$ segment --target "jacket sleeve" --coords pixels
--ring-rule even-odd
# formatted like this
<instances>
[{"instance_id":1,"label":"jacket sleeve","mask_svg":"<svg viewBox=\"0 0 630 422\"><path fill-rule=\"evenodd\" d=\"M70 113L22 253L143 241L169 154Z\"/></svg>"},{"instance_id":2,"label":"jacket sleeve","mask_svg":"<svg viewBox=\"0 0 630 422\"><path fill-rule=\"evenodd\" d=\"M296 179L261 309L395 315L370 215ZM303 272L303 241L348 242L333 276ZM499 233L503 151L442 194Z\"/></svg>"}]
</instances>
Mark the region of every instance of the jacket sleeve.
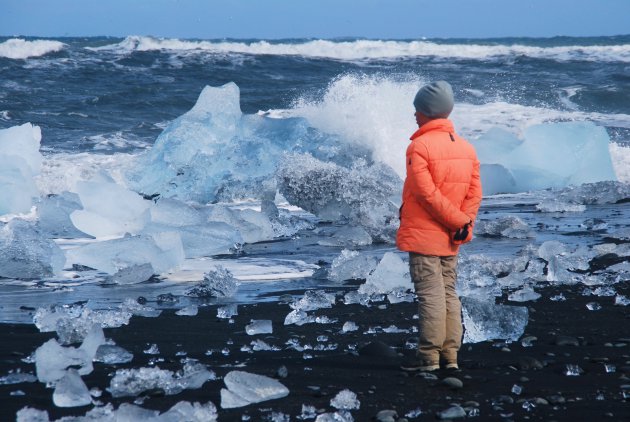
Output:
<instances>
[{"instance_id":1,"label":"jacket sleeve","mask_svg":"<svg viewBox=\"0 0 630 422\"><path fill-rule=\"evenodd\" d=\"M482 187L480 177L480 162L475 158L471 180L468 192L462 204L461 209L466 215L470 216L471 219L474 223L482 200Z\"/></svg>"},{"instance_id":2,"label":"jacket sleeve","mask_svg":"<svg viewBox=\"0 0 630 422\"><path fill-rule=\"evenodd\" d=\"M442 194L435 184L428 167L428 152L425 146L416 144L410 148L407 158L407 172L410 183L410 189L413 196L431 215L435 219L450 230L455 231L471 221L471 217L458 208L454 206L450 200Z\"/></svg>"}]
</instances>

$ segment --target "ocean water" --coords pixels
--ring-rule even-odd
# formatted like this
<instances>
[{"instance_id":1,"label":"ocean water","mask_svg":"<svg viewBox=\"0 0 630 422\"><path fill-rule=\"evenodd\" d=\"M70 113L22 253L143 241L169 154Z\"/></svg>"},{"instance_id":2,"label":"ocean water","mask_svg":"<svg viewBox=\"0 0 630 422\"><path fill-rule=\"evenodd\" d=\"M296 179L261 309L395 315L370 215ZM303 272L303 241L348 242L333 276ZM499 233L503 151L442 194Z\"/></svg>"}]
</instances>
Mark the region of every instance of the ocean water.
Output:
<instances>
[{"instance_id":1,"label":"ocean water","mask_svg":"<svg viewBox=\"0 0 630 422\"><path fill-rule=\"evenodd\" d=\"M415 129L412 101L418 87L431 80L446 79L453 85L457 102L452 118L460 134L473 140L496 127L521 135L531 125L548 122L586 121L604 127L610 139L609 149L618 180L630 183L630 36L584 38L426 39L419 40L309 39L281 40L183 40L130 36L123 39L110 37L42 39L0 38L0 130L29 122L42 128L43 171L37 182L41 195L71 190L79 180L87 180L104 170L116 180L134 163L134 158L150 148L167 124L191 109L204 86L219 86L233 81L240 88L242 112L275 118L302 117L318 130L367 147L376 161L384 162L401 174L408 137ZM295 280L291 287L324 286L330 281L317 276L318 260L332 261L340 252L305 240L305 236L285 242L246 246L249 261L240 259L224 263L242 280L260 282L242 290L247 300L254 300L262 284L273 291L287 280ZM50 296L38 296L16 281L6 293L2 321L24 320L15 306L29 298L31 303L70 302L100 296L113 301L128 297L174 291L171 285L136 286L104 291L93 279L78 278L49 288ZM207 266L199 261L187 263L179 274L170 274L171 283L201 276ZM496 245L481 241L470 252L499 253ZM499 244L502 253L515 251L525 242L509 240ZM496 215L508 214L500 199L490 198L485 204L497 203ZM376 256L392 249L392 245L375 245L369 250ZM598 216L614 215L615 209L593 210ZM527 221L533 225L552 217L534 217ZM512 204L528 201L517 197ZM580 243L579 235L570 241Z\"/></svg>"}]
</instances>

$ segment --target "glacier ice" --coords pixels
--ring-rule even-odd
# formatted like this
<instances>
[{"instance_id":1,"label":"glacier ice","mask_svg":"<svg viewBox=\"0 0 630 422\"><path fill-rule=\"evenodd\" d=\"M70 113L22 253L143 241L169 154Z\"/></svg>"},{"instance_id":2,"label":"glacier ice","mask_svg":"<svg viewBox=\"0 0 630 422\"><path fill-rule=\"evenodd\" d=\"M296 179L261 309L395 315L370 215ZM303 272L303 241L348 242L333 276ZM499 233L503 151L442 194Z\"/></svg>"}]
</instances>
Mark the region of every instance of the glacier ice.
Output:
<instances>
[{"instance_id":1,"label":"glacier ice","mask_svg":"<svg viewBox=\"0 0 630 422\"><path fill-rule=\"evenodd\" d=\"M36 204L37 210L37 215L40 227L43 232L50 236L58 238L74 238L89 237L91 236L77 229L72 222L70 218L71 213L82 208L81 202L77 194L65 191L59 194L53 194L40 198Z\"/></svg>"},{"instance_id":2,"label":"glacier ice","mask_svg":"<svg viewBox=\"0 0 630 422\"><path fill-rule=\"evenodd\" d=\"M186 291L186 295L194 297L230 297L235 295L238 289L239 284L230 271L218 265L215 269L211 270L204 274L204 280Z\"/></svg>"},{"instance_id":3,"label":"glacier ice","mask_svg":"<svg viewBox=\"0 0 630 422\"><path fill-rule=\"evenodd\" d=\"M250 404L284 397L288 395L289 391L283 384L276 380L265 376L241 371L231 371L225 376L224 381L227 389L221 389L221 406L223 409L241 407Z\"/></svg>"},{"instance_id":4,"label":"glacier ice","mask_svg":"<svg viewBox=\"0 0 630 422\"><path fill-rule=\"evenodd\" d=\"M272 324L272 320L252 320L245 328L247 335L267 334L271 334L273 331Z\"/></svg>"},{"instance_id":5,"label":"glacier ice","mask_svg":"<svg viewBox=\"0 0 630 422\"><path fill-rule=\"evenodd\" d=\"M15 372L11 371L6 375L0 377L0 385L9 385L22 383L27 382L34 382L38 379L33 375L29 373L22 373L19 369Z\"/></svg>"},{"instance_id":6,"label":"glacier ice","mask_svg":"<svg viewBox=\"0 0 630 422\"><path fill-rule=\"evenodd\" d=\"M549 188L561 188L566 186L605 181L617 181L608 147L609 138L604 128L589 122L561 122L535 125L526 129L521 140L508 132L497 129L488 132L473 142L482 166L482 184L485 195L519 192ZM503 172L500 186L492 179ZM492 165L493 169L484 169L488 165Z\"/></svg>"},{"instance_id":7,"label":"glacier ice","mask_svg":"<svg viewBox=\"0 0 630 422\"><path fill-rule=\"evenodd\" d=\"M63 378L58 381L53 392L53 403L59 407L75 407L88 405L92 403L92 399L87 387L75 369L70 368L66 372Z\"/></svg>"},{"instance_id":8,"label":"glacier ice","mask_svg":"<svg viewBox=\"0 0 630 422\"><path fill-rule=\"evenodd\" d=\"M162 232L149 235L126 236L122 238L92 243L73 249L66 250L67 264L80 264L93 268L111 275L118 273L121 269L148 264L152 266L155 274L160 274L180 265L184 259L184 252L179 234L174 232Z\"/></svg>"},{"instance_id":9,"label":"glacier ice","mask_svg":"<svg viewBox=\"0 0 630 422\"><path fill-rule=\"evenodd\" d=\"M176 310L176 315L181 316L196 316L198 313L198 306L194 305L190 305L188 306L183 308L177 311Z\"/></svg>"},{"instance_id":10,"label":"glacier ice","mask_svg":"<svg viewBox=\"0 0 630 422\"><path fill-rule=\"evenodd\" d=\"M524 307L495 304L493 298L484 300L475 299L468 297L462 297L462 312L464 329L464 343L475 343L488 340L499 339L515 341L522 335L528 322L528 308Z\"/></svg>"},{"instance_id":11,"label":"glacier ice","mask_svg":"<svg viewBox=\"0 0 630 422\"><path fill-rule=\"evenodd\" d=\"M573 204L552 199L550 200L546 200L541 202L536 205L536 210L543 212L547 212L551 213L558 212L582 212L586 210L586 206L579 204Z\"/></svg>"},{"instance_id":12,"label":"glacier ice","mask_svg":"<svg viewBox=\"0 0 630 422\"><path fill-rule=\"evenodd\" d=\"M233 316L238 315L238 305L236 304L230 304L225 306L217 308L217 317L220 318L227 319L232 317Z\"/></svg>"},{"instance_id":13,"label":"glacier ice","mask_svg":"<svg viewBox=\"0 0 630 422\"><path fill-rule=\"evenodd\" d=\"M570 186L563 189L552 191L552 195L561 201L569 203L586 205L597 204L614 204L630 198L630 184L616 181L600 181L602 182L587 183L577 186Z\"/></svg>"},{"instance_id":14,"label":"glacier ice","mask_svg":"<svg viewBox=\"0 0 630 422\"><path fill-rule=\"evenodd\" d=\"M369 255L363 254L357 251L352 251L347 249L343 249L339 256L335 257L332 262L331 267L328 271L328 280L342 282L340 281L359 279L366 279L371 272L375 269L378 264L378 260L374 257Z\"/></svg>"},{"instance_id":15,"label":"glacier ice","mask_svg":"<svg viewBox=\"0 0 630 422\"><path fill-rule=\"evenodd\" d=\"M380 163L369 164L362 160L356 160L351 168L346 168L332 162L321 161L309 154L286 154L278 167L276 174L279 192L292 204L296 205L328 221L347 221L352 225L364 228L377 241L392 241L398 226L398 208L391 199L399 197L401 181L392 168Z\"/></svg>"},{"instance_id":16,"label":"glacier ice","mask_svg":"<svg viewBox=\"0 0 630 422\"><path fill-rule=\"evenodd\" d=\"M35 182L34 177L40 173L43 158L39 150L41 139L41 129L26 122L25 124L4 129L0 129L0 187L0 215L25 213L29 211L33 203L33 199L38 197L39 193Z\"/></svg>"},{"instance_id":17,"label":"glacier ice","mask_svg":"<svg viewBox=\"0 0 630 422\"><path fill-rule=\"evenodd\" d=\"M126 233L133 234L140 232L150 219L150 211L151 201L146 200L136 193L127 189L111 180L104 178L95 180L77 182L75 189L83 206L83 209L73 211L69 216L75 227L83 232L95 237L117 237L125 235Z\"/></svg>"},{"instance_id":18,"label":"glacier ice","mask_svg":"<svg viewBox=\"0 0 630 422\"><path fill-rule=\"evenodd\" d=\"M112 365L131 362L133 359L133 354L125 349L119 346L111 344L101 344L97 349L93 359L94 362L98 362L106 364Z\"/></svg>"},{"instance_id":19,"label":"glacier ice","mask_svg":"<svg viewBox=\"0 0 630 422\"><path fill-rule=\"evenodd\" d=\"M357 398L357 394L350 390L344 389L337 394L330 402L330 405L340 410L354 410L360 408L360 402Z\"/></svg>"},{"instance_id":20,"label":"glacier ice","mask_svg":"<svg viewBox=\"0 0 630 422\"><path fill-rule=\"evenodd\" d=\"M15 218L0 228L0 277L23 279L35 279L49 277L60 272L63 268L65 261L64 253L55 243L44 236L37 223Z\"/></svg>"},{"instance_id":21,"label":"glacier ice","mask_svg":"<svg viewBox=\"0 0 630 422\"><path fill-rule=\"evenodd\" d=\"M202 225L177 227L168 226L150 223L142 232L155 236L164 233L174 233L180 237L185 257L190 258L227 254L237 247L237 245L243 243L240 233L233 227L222 222L209 222Z\"/></svg>"},{"instance_id":22,"label":"glacier ice","mask_svg":"<svg viewBox=\"0 0 630 422\"><path fill-rule=\"evenodd\" d=\"M520 217L508 215L497 218L493 220L485 220L481 219L475 224L474 231L476 235L495 237L522 238L532 237L531 229Z\"/></svg>"},{"instance_id":23,"label":"glacier ice","mask_svg":"<svg viewBox=\"0 0 630 422\"><path fill-rule=\"evenodd\" d=\"M290 304L291 308L298 311L310 311L325 308L331 308L335 304L336 298L334 294L330 294L320 290L307 290L301 298Z\"/></svg>"}]
</instances>

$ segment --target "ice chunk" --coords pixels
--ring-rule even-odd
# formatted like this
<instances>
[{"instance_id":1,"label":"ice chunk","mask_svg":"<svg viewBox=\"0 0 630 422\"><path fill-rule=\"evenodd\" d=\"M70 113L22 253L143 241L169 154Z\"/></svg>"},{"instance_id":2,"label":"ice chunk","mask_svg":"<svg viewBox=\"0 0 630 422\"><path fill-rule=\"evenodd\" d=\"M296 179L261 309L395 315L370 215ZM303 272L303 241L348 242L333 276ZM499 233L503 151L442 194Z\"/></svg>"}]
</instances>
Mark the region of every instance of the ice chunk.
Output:
<instances>
[{"instance_id":1,"label":"ice chunk","mask_svg":"<svg viewBox=\"0 0 630 422\"><path fill-rule=\"evenodd\" d=\"M534 301L541 297L540 293L535 292L531 286L524 286L522 289L515 291L508 296L508 300L516 302Z\"/></svg>"},{"instance_id":2,"label":"ice chunk","mask_svg":"<svg viewBox=\"0 0 630 422\"><path fill-rule=\"evenodd\" d=\"M357 324L351 321L347 321L343 324L342 328L342 332L345 333L354 331L358 330L358 328Z\"/></svg>"},{"instance_id":3,"label":"ice chunk","mask_svg":"<svg viewBox=\"0 0 630 422\"><path fill-rule=\"evenodd\" d=\"M571 186L552 193L558 200L571 203L587 205L594 204L611 204L618 203L630 198L630 184L614 181L604 181L593 183L585 183L579 186Z\"/></svg>"},{"instance_id":4,"label":"ice chunk","mask_svg":"<svg viewBox=\"0 0 630 422\"><path fill-rule=\"evenodd\" d=\"M244 242L238 231L233 227L221 222L210 222L202 225L177 227L151 223L145 227L143 232L154 236L159 235L165 232L175 232L180 238L186 258L191 258L230 253L239 244Z\"/></svg>"},{"instance_id":5,"label":"ice chunk","mask_svg":"<svg viewBox=\"0 0 630 422\"><path fill-rule=\"evenodd\" d=\"M95 323L104 328L108 328L119 327L128 323L133 313L123 310L105 310L93 311L85 306L85 304L75 304L73 305L54 305L44 308L38 308L33 318L33 322L41 332L57 331L63 344L68 344L82 341Z\"/></svg>"},{"instance_id":6,"label":"ice chunk","mask_svg":"<svg viewBox=\"0 0 630 422\"><path fill-rule=\"evenodd\" d=\"M224 380L227 390L222 389L221 394L221 407L228 408L242 407L251 403L258 403L264 401L285 397L289 394L289 390L281 383L274 379L264 376L241 371L231 371L225 376Z\"/></svg>"},{"instance_id":7,"label":"ice chunk","mask_svg":"<svg viewBox=\"0 0 630 422\"><path fill-rule=\"evenodd\" d=\"M131 362L133 359L133 354L125 349L119 346L110 344L101 344L98 348L95 354L93 361L102 363L112 365Z\"/></svg>"},{"instance_id":8,"label":"ice chunk","mask_svg":"<svg viewBox=\"0 0 630 422\"><path fill-rule=\"evenodd\" d=\"M582 212L586 210L586 206L584 205L574 204L563 202L556 200L546 200L536 205L536 209L539 211L552 213L557 212Z\"/></svg>"},{"instance_id":9,"label":"ice chunk","mask_svg":"<svg viewBox=\"0 0 630 422\"><path fill-rule=\"evenodd\" d=\"M184 316L196 316L198 313L198 307L195 305L191 305L177 311L175 315Z\"/></svg>"},{"instance_id":10,"label":"ice chunk","mask_svg":"<svg viewBox=\"0 0 630 422\"><path fill-rule=\"evenodd\" d=\"M216 375L212 372L207 370L203 364L189 364L184 365L183 370L176 373L168 370L163 370L158 367L149 368L145 367L137 369L118 369L111 381L108 390L115 398L122 397L135 396L145 391L157 388L162 389L166 395L172 395L177 394L185 389L198 389L208 380L215 379Z\"/></svg>"},{"instance_id":11,"label":"ice chunk","mask_svg":"<svg viewBox=\"0 0 630 422\"><path fill-rule=\"evenodd\" d=\"M372 243L372 238L368 232L361 227L347 226L343 226L343 227L336 229L330 238L318 241L318 244L325 246L339 246L352 247L368 245Z\"/></svg>"},{"instance_id":12,"label":"ice chunk","mask_svg":"<svg viewBox=\"0 0 630 422\"><path fill-rule=\"evenodd\" d=\"M33 375L29 373L23 373L19 371L9 373L5 376L0 377L0 385L9 385L22 383L27 382L34 382L38 379Z\"/></svg>"},{"instance_id":13,"label":"ice chunk","mask_svg":"<svg viewBox=\"0 0 630 422\"><path fill-rule=\"evenodd\" d=\"M41 230L45 233L53 237L60 238L71 238L90 237L89 235L77 229L73 224L70 218L71 213L82 208L80 200L77 194L65 191L60 194L52 194L41 198L37 204L37 214Z\"/></svg>"},{"instance_id":14,"label":"ice chunk","mask_svg":"<svg viewBox=\"0 0 630 422\"><path fill-rule=\"evenodd\" d=\"M482 181L482 191L483 195L490 195L515 192L517 190L515 178L508 169L499 164L481 164L480 169L480 174Z\"/></svg>"},{"instance_id":15,"label":"ice chunk","mask_svg":"<svg viewBox=\"0 0 630 422\"><path fill-rule=\"evenodd\" d=\"M247 335L266 334L270 334L273 332L272 325L272 320L252 320L250 324L248 324L245 328Z\"/></svg>"},{"instance_id":16,"label":"ice chunk","mask_svg":"<svg viewBox=\"0 0 630 422\"><path fill-rule=\"evenodd\" d=\"M186 295L196 297L230 297L234 295L238 289L239 284L230 271L218 265L215 269L211 270L204 274L204 281L186 291Z\"/></svg>"},{"instance_id":17,"label":"ice chunk","mask_svg":"<svg viewBox=\"0 0 630 422\"><path fill-rule=\"evenodd\" d=\"M66 252L67 264L80 264L114 275L123 269L127 269L132 274L146 274L147 267L142 265L150 264L156 274L163 273L178 266L183 262L184 255L179 233L161 233L153 235L127 236L123 238L97 242L85 245L75 249L71 249ZM134 281L123 274L118 277L126 281Z\"/></svg>"},{"instance_id":18,"label":"ice chunk","mask_svg":"<svg viewBox=\"0 0 630 422\"><path fill-rule=\"evenodd\" d=\"M217 421L218 417L216 406L211 402L202 405L202 404L196 402L192 404L185 401L177 403L166 412L160 415L160 422L177 422L181 421L194 422L210 422Z\"/></svg>"},{"instance_id":19,"label":"ice chunk","mask_svg":"<svg viewBox=\"0 0 630 422\"><path fill-rule=\"evenodd\" d=\"M276 173L279 191L289 202L315 214L323 220L334 221L349 221L352 225L364 228L376 240L392 241L398 226L398 209L389 198L398 194L401 182L394 170L382 163L368 164L359 160L349 169L331 162L323 162L308 154L288 154L281 162Z\"/></svg>"},{"instance_id":20,"label":"ice chunk","mask_svg":"<svg viewBox=\"0 0 630 422\"><path fill-rule=\"evenodd\" d=\"M0 215L24 213L28 212L32 205L33 199L39 196L34 177L40 173L43 158L39 150L41 138L41 129L28 123L19 126L15 126L7 129L0 129L0 187Z\"/></svg>"},{"instance_id":21,"label":"ice chunk","mask_svg":"<svg viewBox=\"0 0 630 422\"><path fill-rule=\"evenodd\" d=\"M92 356L89 356L86 351L80 348L68 347L62 347L55 339L51 339L35 350L35 363L37 376L40 382L53 382L58 380L65 376L66 370L69 366L80 366L79 374L84 375L92 372Z\"/></svg>"},{"instance_id":22,"label":"ice chunk","mask_svg":"<svg viewBox=\"0 0 630 422\"><path fill-rule=\"evenodd\" d=\"M497 237L518 238L522 239L523 238L531 237L532 235L530 228L523 220L515 216L506 216L491 220L479 220L474 227L475 234L484 236Z\"/></svg>"},{"instance_id":23,"label":"ice chunk","mask_svg":"<svg viewBox=\"0 0 630 422\"><path fill-rule=\"evenodd\" d=\"M159 198L156 202L150 209L151 222L157 224L175 227L196 226L200 226L206 223L206 218L203 212L184 202L170 198Z\"/></svg>"},{"instance_id":24,"label":"ice chunk","mask_svg":"<svg viewBox=\"0 0 630 422\"><path fill-rule=\"evenodd\" d=\"M339 282L352 279L366 279L371 272L375 269L378 264L377 258L369 255L361 254L357 251L352 251L345 249L334 259L328 272L328 279L330 280Z\"/></svg>"},{"instance_id":25,"label":"ice chunk","mask_svg":"<svg viewBox=\"0 0 630 422\"><path fill-rule=\"evenodd\" d=\"M491 191L485 188L484 195L504 192L518 192L562 187L602 181L617 181L608 148L609 138L604 128L589 122L562 122L560 123L548 123L532 126L526 129L523 140L516 139L513 135L496 131L490 132L473 142L476 148L482 164L497 164L503 166L515 179L514 189L510 191L501 190ZM493 186L493 181L482 178L482 185ZM558 157L564 157L559 162Z\"/></svg>"},{"instance_id":26,"label":"ice chunk","mask_svg":"<svg viewBox=\"0 0 630 422\"><path fill-rule=\"evenodd\" d=\"M61 407L75 407L88 405L92 403L92 399L87 387L75 369L69 369L66 373L64 377L59 380L56 385L53 394L53 401L56 406Z\"/></svg>"},{"instance_id":27,"label":"ice chunk","mask_svg":"<svg viewBox=\"0 0 630 422\"><path fill-rule=\"evenodd\" d=\"M630 305L630 298L627 297L623 295L617 295L615 296L614 305L621 306L626 306Z\"/></svg>"},{"instance_id":28,"label":"ice chunk","mask_svg":"<svg viewBox=\"0 0 630 422\"><path fill-rule=\"evenodd\" d=\"M463 323L465 328L464 339L464 343L475 343L488 340L497 339L501 339L515 341L522 335L528 322L528 309L525 307L521 307L505 305L498 305L488 301L474 299L467 297L462 297L462 307Z\"/></svg>"},{"instance_id":29,"label":"ice chunk","mask_svg":"<svg viewBox=\"0 0 630 422\"><path fill-rule=\"evenodd\" d=\"M14 218L0 229L0 277L23 279L35 279L48 277L60 272L63 268L65 259L61 250L53 241L45 238L39 227L36 223Z\"/></svg>"},{"instance_id":30,"label":"ice chunk","mask_svg":"<svg viewBox=\"0 0 630 422\"><path fill-rule=\"evenodd\" d=\"M388 293L395 289L400 288L407 289L412 287L410 281L409 268L408 264L403 261L398 254L391 252L386 252L376 268L367 278L366 282L358 288L358 292L370 294L377 293Z\"/></svg>"},{"instance_id":31,"label":"ice chunk","mask_svg":"<svg viewBox=\"0 0 630 422\"><path fill-rule=\"evenodd\" d=\"M232 304L222 307L218 308L217 311L217 317L225 319L230 318L233 316L238 315L238 308L237 304Z\"/></svg>"},{"instance_id":32,"label":"ice chunk","mask_svg":"<svg viewBox=\"0 0 630 422\"><path fill-rule=\"evenodd\" d=\"M298 311L308 311L326 308L330 308L335 304L336 298L334 294L330 294L320 290L307 290L301 298L290 304L291 308Z\"/></svg>"},{"instance_id":33,"label":"ice chunk","mask_svg":"<svg viewBox=\"0 0 630 422\"><path fill-rule=\"evenodd\" d=\"M360 408L360 402L357 398L357 394L347 389L344 389L337 394L330 402L330 405L340 410L354 410Z\"/></svg>"},{"instance_id":34,"label":"ice chunk","mask_svg":"<svg viewBox=\"0 0 630 422\"><path fill-rule=\"evenodd\" d=\"M72 212L70 218L75 227L85 233L98 237L122 236L126 233L134 234L139 233L150 219L150 213L149 209L152 203L139 195L111 181L98 181L83 181L77 182L76 189L84 209Z\"/></svg>"},{"instance_id":35,"label":"ice chunk","mask_svg":"<svg viewBox=\"0 0 630 422\"><path fill-rule=\"evenodd\" d=\"M402 287L397 287L387 294L387 298L390 303L393 304L405 302L414 302L416 295L414 292L410 292L408 288Z\"/></svg>"},{"instance_id":36,"label":"ice chunk","mask_svg":"<svg viewBox=\"0 0 630 422\"><path fill-rule=\"evenodd\" d=\"M24 407L17 412L16 417L16 422L50 422L48 412L35 409L28 407Z\"/></svg>"},{"instance_id":37,"label":"ice chunk","mask_svg":"<svg viewBox=\"0 0 630 422\"><path fill-rule=\"evenodd\" d=\"M130 266L119 269L115 274L109 276L104 280L108 284L119 284L123 285L130 284L135 284L143 282L151 278L155 273L155 271L150 263L145 263L143 264L131 264Z\"/></svg>"}]
</instances>

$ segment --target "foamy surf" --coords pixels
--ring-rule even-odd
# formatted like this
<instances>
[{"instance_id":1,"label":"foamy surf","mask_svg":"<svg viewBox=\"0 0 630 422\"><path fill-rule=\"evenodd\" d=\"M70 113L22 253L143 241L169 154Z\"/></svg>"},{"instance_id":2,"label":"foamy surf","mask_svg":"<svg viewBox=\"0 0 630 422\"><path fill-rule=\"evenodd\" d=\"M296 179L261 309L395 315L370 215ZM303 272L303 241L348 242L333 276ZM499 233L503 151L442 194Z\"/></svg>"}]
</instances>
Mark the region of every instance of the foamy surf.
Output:
<instances>
[{"instance_id":1,"label":"foamy surf","mask_svg":"<svg viewBox=\"0 0 630 422\"><path fill-rule=\"evenodd\" d=\"M50 40L38 40L30 41L17 38L13 38L0 43L0 57L3 57L11 59L24 59L43 56L50 53L61 51L66 46L62 42Z\"/></svg>"}]
</instances>

